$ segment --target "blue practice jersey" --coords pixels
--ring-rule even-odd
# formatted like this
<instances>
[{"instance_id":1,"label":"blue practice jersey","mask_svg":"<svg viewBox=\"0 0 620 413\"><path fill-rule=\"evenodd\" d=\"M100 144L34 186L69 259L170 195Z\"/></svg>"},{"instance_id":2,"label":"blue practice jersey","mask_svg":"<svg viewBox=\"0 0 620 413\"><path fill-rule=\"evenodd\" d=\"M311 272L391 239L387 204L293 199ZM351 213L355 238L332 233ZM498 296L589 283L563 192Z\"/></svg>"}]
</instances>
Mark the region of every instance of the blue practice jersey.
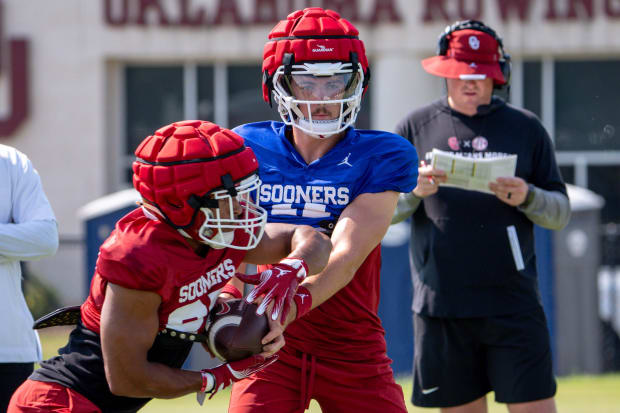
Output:
<instances>
[{"instance_id":1,"label":"blue practice jersey","mask_svg":"<svg viewBox=\"0 0 620 413\"><path fill-rule=\"evenodd\" d=\"M282 122L266 121L239 126L233 130L243 137L247 145L253 149L259 161L259 172L262 182L259 203L269 212L269 222L283 222L309 225L323 228L330 232L345 207L362 193L377 193L386 191L409 192L415 187L417 179L417 155L414 147L405 139L392 133L380 131L348 129L345 137L323 156L308 165L285 136L286 127Z\"/></svg>"},{"instance_id":2,"label":"blue practice jersey","mask_svg":"<svg viewBox=\"0 0 620 413\"><path fill-rule=\"evenodd\" d=\"M269 221L311 225L330 233L344 209L360 194L393 191L411 191L417 183L417 154L412 144L400 136L385 132L348 129L345 136L325 155L308 165L285 136L286 126L280 122L262 122L241 126L235 129L255 152L259 162L259 172L262 182L259 202L269 212ZM288 326L285 332L287 347L323 358L364 362L376 368L375 374L389 370L390 361L386 354L385 333L377 314L380 295L380 270L381 266L380 245L377 245L368 255L350 282L328 300Z\"/></svg>"}]
</instances>

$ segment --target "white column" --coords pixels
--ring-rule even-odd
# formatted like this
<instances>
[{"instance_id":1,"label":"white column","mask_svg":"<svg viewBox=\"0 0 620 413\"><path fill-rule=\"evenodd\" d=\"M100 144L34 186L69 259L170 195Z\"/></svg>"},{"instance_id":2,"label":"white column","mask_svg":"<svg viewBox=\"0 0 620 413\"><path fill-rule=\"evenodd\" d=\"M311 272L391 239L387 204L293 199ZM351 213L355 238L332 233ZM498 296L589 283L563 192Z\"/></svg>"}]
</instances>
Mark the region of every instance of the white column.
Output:
<instances>
[{"instance_id":1,"label":"white column","mask_svg":"<svg viewBox=\"0 0 620 413\"><path fill-rule=\"evenodd\" d=\"M185 120L198 119L198 90L197 69L197 65L193 62L189 62L184 65L183 76L184 80L183 85L183 99L184 103L183 114Z\"/></svg>"},{"instance_id":2,"label":"white column","mask_svg":"<svg viewBox=\"0 0 620 413\"><path fill-rule=\"evenodd\" d=\"M446 92L442 79L426 73L421 66L420 62L425 56L413 54L405 54L401 51L378 56L372 59L371 64L372 75L371 82L373 102L372 107L371 127L375 129L393 131L396 125L407 113L436 99Z\"/></svg>"},{"instance_id":3,"label":"white column","mask_svg":"<svg viewBox=\"0 0 620 413\"><path fill-rule=\"evenodd\" d=\"M542 122L553 141L555 141L555 103L554 66L554 60L550 57L545 57L542 61L541 97L542 111L541 118L542 116Z\"/></svg>"},{"instance_id":4,"label":"white column","mask_svg":"<svg viewBox=\"0 0 620 413\"><path fill-rule=\"evenodd\" d=\"M220 126L227 128L228 126L228 111L227 68L226 64L221 62L214 65L214 100L215 104L214 111L214 122Z\"/></svg>"},{"instance_id":5,"label":"white column","mask_svg":"<svg viewBox=\"0 0 620 413\"><path fill-rule=\"evenodd\" d=\"M523 61L521 58L517 60L512 60L511 76L510 85L510 100L512 104L518 107L523 107L524 101L524 93L523 89L524 85L523 78Z\"/></svg>"}]
</instances>

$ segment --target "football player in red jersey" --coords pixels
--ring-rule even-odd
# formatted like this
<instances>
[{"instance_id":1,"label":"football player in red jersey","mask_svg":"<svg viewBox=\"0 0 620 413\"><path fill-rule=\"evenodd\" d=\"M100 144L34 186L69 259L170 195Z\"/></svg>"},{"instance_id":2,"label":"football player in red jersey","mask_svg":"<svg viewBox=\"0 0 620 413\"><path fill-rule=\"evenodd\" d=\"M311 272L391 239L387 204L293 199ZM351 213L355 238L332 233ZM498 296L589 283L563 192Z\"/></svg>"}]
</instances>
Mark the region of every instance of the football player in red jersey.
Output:
<instances>
[{"instance_id":1,"label":"football player in red jersey","mask_svg":"<svg viewBox=\"0 0 620 413\"><path fill-rule=\"evenodd\" d=\"M284 344L281 324L270 320L271 330L263 339L263 354L198 372L181 369L193 343L204 329L208 314L221 290L234 275L242 260L260 265L284 259L276 268L301 267L292 272L298 277L319 272L326 264L331 247L329 239L310 227L266 223L266 213L256 202L260 181L257 174L258 164L253 152L237 134L205 121L184 121L165 126L146 138L136 150L137 158L133 165L133 182L143 199L142 205L118 221L113 232L101 247L88 298L82 305L76 327L59 355L44 362L13 395L8 412L62 411L67 412L135 412L152 398L173 398L194 392L202 399L268 365L277 359L274 355ZM279 288L272 297L277 307L286 301L286 294L279 294ZM288 283L295 286L297 281L289 278Z\"/></svg>"}]
</instances>

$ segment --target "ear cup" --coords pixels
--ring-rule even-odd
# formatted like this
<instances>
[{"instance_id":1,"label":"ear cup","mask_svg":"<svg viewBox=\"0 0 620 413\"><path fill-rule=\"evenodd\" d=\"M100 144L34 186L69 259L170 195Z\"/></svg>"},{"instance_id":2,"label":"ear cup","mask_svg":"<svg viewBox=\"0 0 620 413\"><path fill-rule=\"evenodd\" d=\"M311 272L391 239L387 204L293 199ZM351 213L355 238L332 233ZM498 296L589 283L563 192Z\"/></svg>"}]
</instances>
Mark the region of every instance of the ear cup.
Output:
<instances>
[{"instance_id":1,"label":"ear cup","mask_svg":"<svg viewBox=\"0 0 620 413\"><path fill-rule=\"evenodd\" d=\"M448 41L448 35L452 32L448 30L452 27L448 26L440 36L438 40L437 53L437 55L446 55L448 47L449 42Z\"/></svg>"},{"instance_id":2,"label":"ear cup","mask_svg":"<svg viewBox=\"0 0 620 413\"><path fill-rule=\"evenodd\" d=\"M511 78L511 59L510 55L503 53L503 49L502 48L503 61L500 61L500 69L503 75L506 82L505 84L501 85L497 85L496 88L499 89L509 87Z\"/></svg>"}]
</instances>

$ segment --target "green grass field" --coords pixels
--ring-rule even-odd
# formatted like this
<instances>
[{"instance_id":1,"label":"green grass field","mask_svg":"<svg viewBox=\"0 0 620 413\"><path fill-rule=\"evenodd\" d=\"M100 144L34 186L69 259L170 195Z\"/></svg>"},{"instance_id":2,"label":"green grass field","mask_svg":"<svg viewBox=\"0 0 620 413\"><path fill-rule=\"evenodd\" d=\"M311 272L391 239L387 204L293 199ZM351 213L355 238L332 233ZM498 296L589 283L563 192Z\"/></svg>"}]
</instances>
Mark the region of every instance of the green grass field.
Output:
<instances>
[{"instance_id":1,"label":"green grass field","mask_svg":"<svg viewBox=\"0 0 620 413\"><path fill-rule=\"evenodd\" d=\"M562 377L558 379L559 386L556 400L559 413L620 413L620 373L611 375ZM173 400L154 400L140 411L150 413L161 413L180 412L187 413L208 411L213 412L226 412L229 398L229 391L225 390L218 394L211 400L207 400L202 407L198 405L193 394ZM44 358L48 358L58 353L57 349L65 344L69 330L59 327L46 329L40 332ZM411 391L411 377L402 377L397 380L402 386L406 399L410 399ZM493 396L489 394L489 413L508 412L504 405L493 403ZM439 409L425 409L413 407L408 401L407 405L410 413L437 413ZM313 401L308 412L315 413L321 412L319 406Z\"/></svg>"}]
</instances>

